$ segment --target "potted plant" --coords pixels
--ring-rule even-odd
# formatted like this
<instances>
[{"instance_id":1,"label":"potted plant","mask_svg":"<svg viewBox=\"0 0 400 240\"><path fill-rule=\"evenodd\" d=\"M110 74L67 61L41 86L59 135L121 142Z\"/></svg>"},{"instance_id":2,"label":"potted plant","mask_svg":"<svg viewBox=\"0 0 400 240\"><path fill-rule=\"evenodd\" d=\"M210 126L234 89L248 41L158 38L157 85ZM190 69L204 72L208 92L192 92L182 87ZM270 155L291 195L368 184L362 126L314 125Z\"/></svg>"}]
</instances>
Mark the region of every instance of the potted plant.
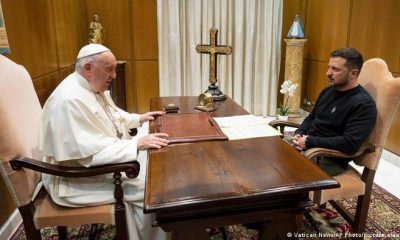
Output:
<instances>
[{"instance_id":1,"label":"potted plant","mask_svg":"<svg viewBox=\"0 0 400 240\"><path fill-rule=\"evenodd\" d=\"M281 86L280 93L284 94L284 99L283 104L280 105L278 113L278 119L283 120L287 120L288 118L289 110L290 110L288 106L289 98L289 97L293 96L294 92L296 89L298 85L297 83L293 82L290 80L285 80Z\"/></svg>"}]
</instances>

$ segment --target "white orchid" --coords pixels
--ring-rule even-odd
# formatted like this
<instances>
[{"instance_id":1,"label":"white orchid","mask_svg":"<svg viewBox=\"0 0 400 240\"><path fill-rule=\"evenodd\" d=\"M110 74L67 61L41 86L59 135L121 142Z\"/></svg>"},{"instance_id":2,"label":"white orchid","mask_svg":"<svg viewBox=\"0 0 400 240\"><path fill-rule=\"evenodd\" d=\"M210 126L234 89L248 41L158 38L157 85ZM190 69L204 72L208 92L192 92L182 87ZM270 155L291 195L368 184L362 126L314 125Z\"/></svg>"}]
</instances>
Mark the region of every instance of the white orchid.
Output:
<instances>
[{"instance_id":1,"label":"white orchid","mask_svg":"<svg viewBox=\"0 0 400 240\"><path fill-rule=\"evenodd\" d=\"M290 80L286 80L286 82L285 80L281 86L281 90L279 91L283 94L289 93L288 94L289 96L293 96L294 92L298 86L298 84L294 82L293 82Z\"/></svg>"},{"instance_id":2,"label":"white orchid","mask_svg":"<svg viewBox=\"0 0 400 240\"><path fill-rule=\"evenodd\" d=\"M288 114L289 110L287 106L289 98L289 97L293 96L294 93L298 86L299 85L295 82L290 81L292 80L285 80L281 86L280 93L285 94L284 99L284 104L281 105L280 108L279 114L284 116Z\"/></svg>"}]
</instances>

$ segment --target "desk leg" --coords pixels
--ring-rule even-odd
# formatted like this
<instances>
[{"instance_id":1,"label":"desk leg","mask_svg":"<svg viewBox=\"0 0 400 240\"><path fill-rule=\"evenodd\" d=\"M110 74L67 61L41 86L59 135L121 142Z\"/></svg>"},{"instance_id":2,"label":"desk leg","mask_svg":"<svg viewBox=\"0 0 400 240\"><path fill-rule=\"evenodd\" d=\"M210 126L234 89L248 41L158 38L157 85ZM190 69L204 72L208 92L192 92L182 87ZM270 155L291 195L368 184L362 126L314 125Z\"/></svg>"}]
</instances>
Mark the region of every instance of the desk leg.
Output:
<instances>
[{"instance_id":1,"label":"desk leg","mask_svg":"<svg viewBox=\"0 0 400 240\"><path fill-rule=\"evenodd\" d=\"M292 238L297 229L297 227L299 216L293 216L289 218L275 219L272 221L268 221L263 223L262 227L262 231L260 233L260 239L264 240L279 239L288 239Z\"/></svg>"}]
</instances>

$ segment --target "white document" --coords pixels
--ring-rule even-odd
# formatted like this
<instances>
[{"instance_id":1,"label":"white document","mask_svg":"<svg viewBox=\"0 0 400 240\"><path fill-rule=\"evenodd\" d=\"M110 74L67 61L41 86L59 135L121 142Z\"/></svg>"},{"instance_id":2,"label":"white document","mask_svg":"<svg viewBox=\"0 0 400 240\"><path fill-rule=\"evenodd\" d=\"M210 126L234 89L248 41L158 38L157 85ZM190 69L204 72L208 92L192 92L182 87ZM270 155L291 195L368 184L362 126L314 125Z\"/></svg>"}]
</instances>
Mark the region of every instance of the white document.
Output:
<instances>
[{"instance_id":1,"label":"white document","mask_svg":"<svg viewBox=\"0 0 400 240\"><path fill-rule=\"evenodd\" d=\"M219 117L213 118L218 124L224 134L231 140L251 138L273 136L278 136L282 134L279 131L267 124L269 122L266 118L257 117L253 115L238 115L240 116L223 117Z\"/></svg>"}]
</instances>

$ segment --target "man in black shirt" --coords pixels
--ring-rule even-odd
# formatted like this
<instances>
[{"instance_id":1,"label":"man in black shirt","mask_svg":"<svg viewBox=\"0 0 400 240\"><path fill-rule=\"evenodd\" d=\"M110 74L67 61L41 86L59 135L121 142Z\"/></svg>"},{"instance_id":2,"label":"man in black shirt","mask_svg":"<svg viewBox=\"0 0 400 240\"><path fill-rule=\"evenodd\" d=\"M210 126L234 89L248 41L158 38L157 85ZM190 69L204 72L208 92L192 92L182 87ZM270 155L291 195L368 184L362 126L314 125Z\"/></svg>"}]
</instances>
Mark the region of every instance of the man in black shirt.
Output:
<instances>
[{"instance_id":1,"label":"man in black shirt","mask_svg":"<svg viewBox=\"0 0 400 240\"><path fill-rule=\"evenodd\" d=\"M295 148L299 150L304 150L315 147L320 147L338 150L347 153L352 153L358 150L368 137L374 126L377 114L375 102L366 90L359 84L357 79L362 67L363 61L362 55L355 49L351 48L344 48L335 50L331 53L327 71L328 83L330 85L321 92L312 111L297 130L292 140ZM323 169L331 175L337 175L347 170L349 159L323 158L317 160L317 164Z\"/></svg>"}]
</instances>

